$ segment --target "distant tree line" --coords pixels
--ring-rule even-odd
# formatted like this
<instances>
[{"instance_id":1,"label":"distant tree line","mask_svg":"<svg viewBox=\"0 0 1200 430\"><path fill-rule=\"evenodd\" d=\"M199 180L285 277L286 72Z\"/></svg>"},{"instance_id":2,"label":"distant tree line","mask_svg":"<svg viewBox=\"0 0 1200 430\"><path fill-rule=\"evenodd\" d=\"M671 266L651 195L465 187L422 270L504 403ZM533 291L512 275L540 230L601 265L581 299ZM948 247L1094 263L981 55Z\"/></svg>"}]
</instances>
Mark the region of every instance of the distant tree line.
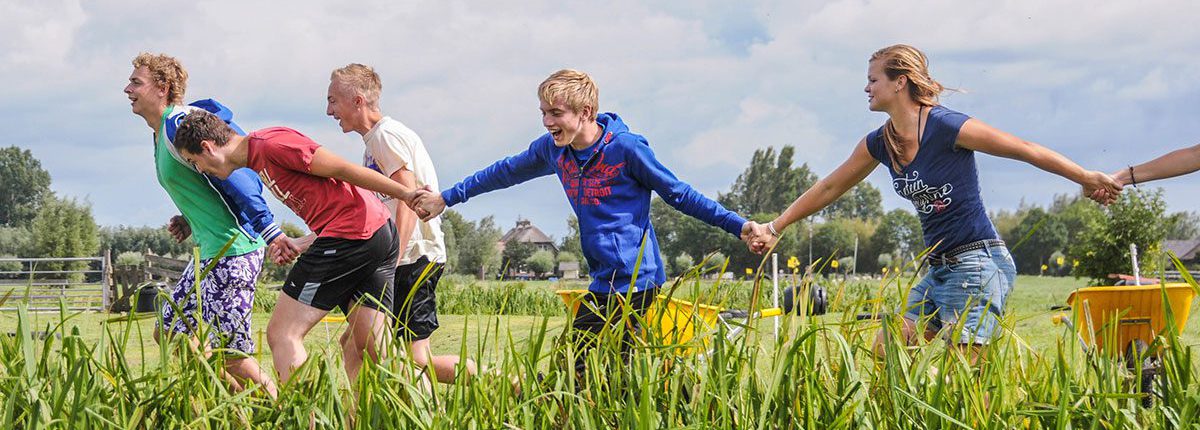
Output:
<instances>
[{"instance_id":1,"label":"distant tree line","mask_svg":"<svg viewBox=\"0 0 1200 430\"><path fill-rule=\"evenodd\" d=\"M1021 204L1017 209L992 212L991 217L1001 237L1008 243L1021 274L1073 275L1101 282L1108 273L1131 272L1128 243L1138 244L1143 274L1162 268L1161 242L1166 239L1192 239L1200 236L1200 215L1192 212L1167 213L1161 190L1127 190L1117 202L1105 209L1079 196L1060 195L1047 207ZM180 257L190 254L192 241L176 242L163 226L96 226L89 203L58 196L50 189L51 177L30 151L13 146L0 150L0 256L47 257L95 256L108 249L123 262L136 262L144 252ZM817 215L792 226L774 251L800 268L812 262L838 262L837 270L870 273L900 269L924 251L919 219L907 209L882 210L880 190L864 181ZM446 211L441 220L448 250L448 272L487 278L508 267L537 274L551 274L560 262L579 262L581 273L589 271L580 246L578 219L567 218L568 234L560 241L558 254L512 243L501 253L497 246L502 233L492 216L470 222L454 211ZM762 222L772 219L819 179L807 164L795 165L795 147L785 146L777 151L772 147L755 151L748 167L738 176L727 193L718 194L717 200L730 209ZM725 266L734 273L757 267L762 257L748 253L742 243L729 234L676 211L656 196L652 202L651 219L659 238L662 256L670 274L680 274L710 256L709 268ZM267 278L282 279L288 267L264 266ZM287 223L284 228L292 237L304 234L303 229Z\"/></svg>"}]
</instances>

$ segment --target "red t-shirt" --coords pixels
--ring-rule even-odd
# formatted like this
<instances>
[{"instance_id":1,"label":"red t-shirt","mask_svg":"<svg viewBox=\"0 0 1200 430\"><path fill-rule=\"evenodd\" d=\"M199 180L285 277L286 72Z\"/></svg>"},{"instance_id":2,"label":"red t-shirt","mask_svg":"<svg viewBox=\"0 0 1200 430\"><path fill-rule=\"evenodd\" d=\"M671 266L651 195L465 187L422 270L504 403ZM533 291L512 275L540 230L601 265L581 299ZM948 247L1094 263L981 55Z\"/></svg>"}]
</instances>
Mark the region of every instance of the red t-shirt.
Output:
<instances>
[{"instance_id":1,"label":"red t-shirt","mask_svg":"<svg viewBox=\"0 0 1200 430\"><path fill-rule=\"evenodd\" d=\"M356 240L368 239L390 218L383 203L370 192L340 180L311 175L310 168L313 155L320 145L297 131L283 127L272 127L250 133L247 137L248 167L257 172L263 183L277 198L304 220L308 227L320 237L331 237Z\"/></svg>"}]
</instances>

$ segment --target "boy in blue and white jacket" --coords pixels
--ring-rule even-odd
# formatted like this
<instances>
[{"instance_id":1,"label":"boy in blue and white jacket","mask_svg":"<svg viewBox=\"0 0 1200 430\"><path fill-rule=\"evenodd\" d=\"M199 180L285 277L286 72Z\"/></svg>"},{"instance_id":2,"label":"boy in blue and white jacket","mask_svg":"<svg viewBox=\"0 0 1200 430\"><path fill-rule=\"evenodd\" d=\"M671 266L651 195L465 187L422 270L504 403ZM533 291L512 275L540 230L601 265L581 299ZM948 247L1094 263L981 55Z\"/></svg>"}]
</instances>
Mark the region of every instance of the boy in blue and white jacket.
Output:
<instances>
[{"instance_id":1,"label":"boy in blue and white jacket","mask_svg":"<svg viewBox=\"0 0 1200 430\"><path fill-rule=\"evenodd\" d=\"M726 209L679 180L656 159L645 138L631 132L619 116L613 113L596 114L598 101L596 85L587 74L573 70L561 70L548 77L538 88L543 124L548 132L532 142L526 151L499 161L438 194L426 192L417 197L417 205L431 217L440 214L446 207L462 203L477 195L515 185L541 176L556 174L578 219L583 253L589 266L592 281L585 299L596 307L580 306L571 326L574 330L598 333L607 325L621 320L619 301L629 297L630 308L640 313L651 304L666 278L656 235L650 221L650 191L657 192L669 205L686 214L745 239L762 227ZM594 340L585 335L581 351L593 345ZM576 362L576 371L583 372L582 353ZM637 266L638 256L644 245L641 264Z\"/></svg>"}]
</instances>

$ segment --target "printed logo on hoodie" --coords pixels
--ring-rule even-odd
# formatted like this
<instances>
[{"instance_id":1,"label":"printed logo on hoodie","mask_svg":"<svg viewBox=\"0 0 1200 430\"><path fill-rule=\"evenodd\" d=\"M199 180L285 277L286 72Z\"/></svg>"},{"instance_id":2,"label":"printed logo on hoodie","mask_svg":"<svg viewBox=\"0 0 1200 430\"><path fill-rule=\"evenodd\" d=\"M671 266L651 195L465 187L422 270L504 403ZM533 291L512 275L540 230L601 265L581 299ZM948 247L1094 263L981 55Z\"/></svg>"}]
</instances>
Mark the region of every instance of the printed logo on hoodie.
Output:
<instances>
[{"instance_id":1,"label":"printed logo on hoodie","mask_svg":"<svg viewBox=\"0 0 1200 430\"><path fill-rule=\"evenodd\" d=\"M615 178L620 175L625 165L625 161L612 166L604 162L605 152L598 152L593 155L600 158L581 172L579 167L568 151L564 151L557 160L560 173L560 180L569 199L578 205L593 206L600 206L602 198L612 195L612 183Z\"/></svg>"}]
</instances>

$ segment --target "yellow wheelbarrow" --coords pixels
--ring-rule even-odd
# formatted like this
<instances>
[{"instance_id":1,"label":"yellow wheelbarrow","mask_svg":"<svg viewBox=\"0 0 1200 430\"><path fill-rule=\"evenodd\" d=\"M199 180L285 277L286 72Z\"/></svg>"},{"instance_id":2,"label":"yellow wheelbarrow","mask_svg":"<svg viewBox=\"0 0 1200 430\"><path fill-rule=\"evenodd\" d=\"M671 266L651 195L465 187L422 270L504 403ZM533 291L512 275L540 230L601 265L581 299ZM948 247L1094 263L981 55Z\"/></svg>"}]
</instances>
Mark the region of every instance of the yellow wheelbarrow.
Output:
<instances>
[{"instance_id":1,"label":"yellow wheelbarrow","mask_svg":"<svg viewBox=\"0 0 1200 430\"><path fill-rule=\"evenodd\" d=\"M1080 288L1071 293L1066 300L1068 305L1054 308L1069 310L1070 316L1065 312L1052 316L1053 324L1064 324L1070 327L1085 351L1106 354L1114 358L1124 358L1127 368L1136 373L1140 365L1142 377L1140 391L1148 394L1152 392L1154 377L1159 373L1161 361L1156 350L1150 350L1156 337L1172 326L1177 333L1182 331L1187 321L1196 292L1191 285L1184 283L1166 283L1168 284L1103 286ZM1146 396L1143 400L1144 405L1149 406L1152 396Z\"/></svg>"},{"instance_id":2,"label":"yellow wheelbarrow","mask_svg":"<svg viewBox=\"0 0 1200 430\"><path fill-rule=\"evenodd\" d=\"M646 310L644 320L649 329L641 336L655 336L655 341L663 345L684 346L677 351L681 354L692 354L703 348L707 355L711 355L713 334L721 327L725 328L726 340L734 339L741 335L746 326L735 322L739 320L777 317L795 312L798 297L806 298L808 315L821 315L826 312L827 298L825 289L815 284L808 288L808 295L798 296L795 286L784 289L782 306L762 309L752 312L735 309L728 309L684 300L659 294L655 303ZM588 291L580 289L556 290L556 292L572 315L576 314Z\"/></svg>"}]
</instances>

